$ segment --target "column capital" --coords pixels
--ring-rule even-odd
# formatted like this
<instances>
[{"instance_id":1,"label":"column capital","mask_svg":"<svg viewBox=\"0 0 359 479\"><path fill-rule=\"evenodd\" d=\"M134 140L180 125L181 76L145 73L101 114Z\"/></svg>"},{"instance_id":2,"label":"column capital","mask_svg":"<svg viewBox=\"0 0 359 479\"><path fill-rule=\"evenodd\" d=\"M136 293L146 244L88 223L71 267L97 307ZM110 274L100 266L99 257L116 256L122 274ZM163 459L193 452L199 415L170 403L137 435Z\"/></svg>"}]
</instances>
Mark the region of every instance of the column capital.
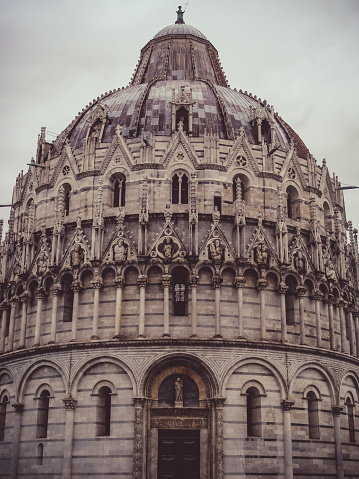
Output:
<instances>
[{"instance_id":1,"label":"column capital","mask_svg":"<svg viewBox=\"0 0 359 479\"><path fill-rule=\"evenodd\" d=\"M244 276L238 276L236 277L235 278L235 286L238 288L243 288L245 284L246 280L245 280Z\"/></svg>"},{"instance_id":2,"label":"column capital","mask_svg":"<svg viewBox=\"0 0 359 479\"><path fill-rule=\"evenodd\" d=\"M163 274L162 277L162 285L165 287L169 287L171 284L171 279L172 279L171 275L167 274Z\"/></svg>"},{"instance_id":3,"label":"column capital","mask_svg":"<svg viewBox=\"0 0 359 479\"><path fill-rule=\"evenodd\" d=\"M123 288L125 281L124 276L116 276L114 282L117 288Z\"/></svg>"},{"instance_id":4,"label":"column capital","mask_svg":"<svg viewBox=\"0 0 359 479\"><path fill-rule=\"evenodd\" d=\"M31 295L29 291L24 291L20 296L20 301L23 303L29 303L31 300Z\"/></svg>"},{"instance_id":5,"label":"column capital","mask_svg":"<svg viewBox=\"0 0 359 479\"><path fill-rule=\"evenodd\" d=\"M256 287L259 291L265 291L268 285L268 282L264 279L258 279Z\"/></svg>"},{"instance_id":6,"label":"column capital","mask_svg":"<svg viewBox=\"0 0 359 479\"><path fill-rule=\"evenodd\" d=\"M343 407L338 405L334 406L332 406L332 412L333 416L340 416L341 412L343 411Z\"/></svg>"},{"instance_id":7,"label":"column capital","mask_svg":"<svg viewBox=\"0 0 359 479\"><path fill-rule=\"evenodd\" d=\"M64 401L65 409L68 410L74 411L76 407L77 400L72 397L71 395L68 396L62 399L63 403Z\"/></svg>"},{"instance_id":8,"label":"column capital","mask_svg":"<svg viewBox=\"0 0 359 479\"><path fill-rule=\"evenodd\" d=\"M313 293L312 298L317 301L318 301L322 300L324 295L323 294L320 290L315 290Z\"/></svg>"},{"instance_id":9,"label":"column capital","mask_svg":"<svg viewBox=\"0 0 359 479\"><path fill-rule=\"evenodd\" d=\"M93 289L97 289L100 290L103 286L102 278L97 276L91 282Z\"/></svg>"},{"instance_id":10,"label":"column capital","mask_svg":"<svg viewBox=\"0 0 359 479\"><path fill-rule=\"evenodd\" d=\"M8 310L10 309L10 305L6 299L5 302L4 300L2 304L1 302L0 309L1 311Z\"/></svg>"},{"instance_id":11,"label":"column capital","mask_svg":"<svg viewBox=\"0 0 359 479\"><path fill-rule=\"evenodd\" d=\"M143 408L145 406L147 399L147 398L141 396L139 397L134 397L132 398L135 406L135 408Z\"/></svg>"},{"instance_id":12,"label":"column capital","mask_svg":"<svg viewBox=\"0 0 359 479\"><path fill-rule=\"evenodd\" d=\"M216 288L220 288L222 281L223 283L223 278L221 276L217 275L215 275L214 277L213 275L212 282L213 286L216 290Z\"/></svg>"},{"instance_id":13,"label":"column capital","mask_svg":"<svg viewBox=\"0 0 359 479\"><path fill-rule=\"evenodd\" d=\"M284 283L280 283L277 289L277 292L280 294L286 295L284 294L286 294L288 290L288 286Z\"/></svg>"},{"instance_id":14,"label":"column capital","mask_svg":"<svg viewBox=\"0 0 359 479\"><path fill-rule=\"evenodd\" d=\"M354 318L358 318L359 316L359 310L357 309L353 309L352 313Z\"/></svg>"},{"instance_id":15,"label":"column capital","mask_svg":"<svg viewBox=\"0 0 359 479\"><path fill-rule=\"evenodd\" d=\"M62 293L62 289L60 284L55 284L51 287L51 291L54 296L57 296Z\"/></svg>"},{"instance_id":16,"label":"column capital","mask_svg":"<svg viewBox=\"0 0 359 479\"><path fill-rule=\"evenodd\" d=\"M79 293L81 289L81 284L79 280L74 280L71 284L70 286L72 291L77 293Z\"/></svg>"},{"instance_id":17,"label":"column capital","mask_svg":"<svg viewBox=\"0 0 359 479\"><path fill-rule=\"evenodd\" d=\"M283 411L286 412L290 411L292 408L294 404L294 400L288 399L284 399L286 400L282 400L281 405Z\"/></svg>"},{"instance_id":18,"label":"column capital","mask_svg":"<svg viewBox=\"0 0 359 479\"><path fill-rule=\"evenodd\" d=\"M141 287L145 288L147 285L147 276L145 275L139 275L137 279L137 281L140 287Z\"/></svg>"},{"instance_id":19,"label":"column capital","mask_svg":"<svg viewBox=\"0 0 359 479\"><path fill-rule=\"evenodd\" d=\"M20 414L23 412L24 408L24 404L20 403L14 403L16 404L12 404L12 406L15 410L15 413Z\"/></svg>"},{"instance_id":20,"label":"column capital","mask_svg":"<svg viewBox=\"0 0 359 479\"><path fill-rule=\"evenodd\" d=\"M304 297L306 293L306 288L303 286L298 286L296 289L296 293L298 297Z\"/></svg>"},{"instance_id":21,"label":"column capital","mask_svg":"<svg viewBox=\"0 0 359 479\"><path fill-rule=\"evenodd\" d=\"M40 287L35 293L35 295L37 299L37 300L41 300L44 299L46 293L43 287Z\"/></svg>"},{"instance_id":22,"label":"column capital","mask_svg":"<svg viewBox=\"0 0 359 479\"><path fill-rule=\"evenodd\" d=\"M11 305L17 306L15 305L18 304L20 302L20 298L17 296L13 296L10 300Z\"/></svg>"},{"instance_id":23,"label":"column capital","mask_svg":"<svg viewBox=\"0 0 359 479\"><path fill-rule=\"evenodd\" d=\"M216 409L220 409L224 407L224 403L226 400L226 398L222 397L215 397L211 399L213 400L212 401L213 405Z\"/></svg>"},{"instance_id":24,"label":"column capital","mask_svg":"<svg viewBox=\"0 0 359 479\"><path fill-rule=\"evenodd\" d=\"M199 276L197 275L190 275L189 282L189 283L192 288L198 287L197 286L199 280Z\"/></svg>"}]
</instances>

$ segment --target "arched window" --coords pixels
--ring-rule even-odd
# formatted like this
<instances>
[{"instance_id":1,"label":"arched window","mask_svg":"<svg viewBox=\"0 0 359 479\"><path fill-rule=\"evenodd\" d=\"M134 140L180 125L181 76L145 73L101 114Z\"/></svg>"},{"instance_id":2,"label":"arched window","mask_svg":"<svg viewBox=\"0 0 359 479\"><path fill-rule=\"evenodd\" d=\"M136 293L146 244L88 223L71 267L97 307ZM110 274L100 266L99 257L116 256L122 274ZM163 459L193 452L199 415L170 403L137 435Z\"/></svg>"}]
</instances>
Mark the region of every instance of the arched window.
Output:
<instances>
[{"instance_id":1,"label":"arched window","mask_svg":"<svg viewBox=\"0 0 359 479\"><path fill-rule=\"evenodd\" d=\"M183 124L183 130L187 132L188 132L189 128L189 113L185 107L181 106L176 112L176 128L177 130L180 122L180 120Z\"/></svg>"},{"instance_id":2,"label":"arched window","mask_svg":"<svg viewBox=\"0 0 359 479\"><path fill-rule=\"evenodd\" d=\"M355 443L355 427L354 416L355 418L354 411L354 405L349 397L345 401L347 408L348 424L349 440L351 443Z\"/></svg>"},{"instance_id":3,"label":"arched window","mask_svg":"<svg viewBox=\"0 0 359 479\"><path fill-rule=\"evenodd\" d=\"M42 465L43 463L43 449L44 451L43 443L39 443L37 447L37 465Z\"/></svg>"},{"instance_id":4,"label":"arched window","mask_svg":"<svg viewBox=\"0 0 359 479\"><path fill-rule=\"evenodd\" d=\"M222 200L221 196L214 196L214 209L216 206L220 214L221 212L222 214Z\"/></svg>"},{"instance_id":5,"label":"arched window","mask_svg":"<svg viewBox=\"0 0 359 479\"><path fill-rule=\"evenodd\" d=\"M180 172L175 174L172 178L172 204L188 204L188 176L184 173Z\"/></svg>"},{"instance_id":6,"label":"arched window","mask_svg":"<svg viewBox=\"0 0 359 479\"><path fill-rule=\"evenodd\" d=\"M9 401L8 395L4 395L0 404L0 441L4 441L5 435L6 419L7 409L7 405Z\"/></svg>"},{"instance_id":7,"label":"arched window","mask_svg":"<svg viewBox=\"0 0 359 479\"><path fill-rule=\"evenodd\" d=\"M333 231L333 217L330 210L329 206L327 202L324 202L323 206L324 210L324 221L326 232L332 233Z\"/></svg>"},{"instance_id":8,"label":"arched window","mask_svg":"<svg viewBox=\"0 0 359 479\"><path fill-rule=\"evenodd\" d=\"M317 396L313 391L309 391L307 395L308 405L308 415L309 439L320 439L319 417L318 400Z\"/></svg>"},{"instance_id":9,"label":"arched window","mask_svg":"<svg viewBox=\"0 0 359 479\"><path fill-rule=\"evenodd\" d=\"M113 193L113 207L120 207L125 206L126 184L126 179L123 177L115 180L114 184Z\"/></svg>"},{"instance_id":10,"label":"arched window","mask_svg":"<svg viewBox=\"0 0 359 479\"><path fill-rule=\"evenodd\" d=\"M64 194L64 210L65 216L69 216L70 210L70 198L71 188L66 188Z\"/></svg>"},{"instance_id":11,"label":"arched window","mask_svg":"<svg viewBox=\"0 0 359 479\"><path fill-rule=\"evenodd\" d=\"M247 437L262 437L261 411L261 398L259 390L253 386L247 390Z\"/></svg>"},{"instance_id":12,"label":"arched window","mask_svg":"<svg viewBox=\"0 0 359 479\"><path fill-rule=\"evenodd\" d=\"M184 316L188 314L187 309L187 299L188 293L187 289L188 279L188 272L185 268L179 267L175 268L172 274L173 296L173 316Z\"/></svg>"},{"instance_id":13,"label":"arched window","mask_svg":"<svg viewBox=\"0 0 359 479\"><path fill-rule=\"evenodd\" d=\"M287 195L287 215L289 219L298 219L299 217L299 210L298 195L297 191L293 186L289 186L286 191Z\"/></svg>"},{"instance_id":14,"label":"arched window","mask_svg":"<svg viewBox=\"0 0 359 479\"><path fill-rule=\"evenodd\" d=\"M296 279L294 277L290 276L286 278L286 284L288 287L288 289L285 296L286 316L286 321L287 325L294 325L295 323L295 298L296 298L295 294L297 283Z\"/></svg>"},{"instance_id":15,"label":"arched window","mask_svg":"<svg viewBox=\"0 0 359 479\"><path fill-rule=\"evenodd\" d=\"M37 424L36 435L37 438L47 438L48 428L49 403L50 392L45 389L41 393L38 399Z\"/></svg>"},{"instance_id":16,"label":"arched window","mask_svg":"<svg viewBox=\"0 0 359 479\"><path fill-rule=\"evenodd\" d=\"M269 144L270 142L271 144L271 128L269 123L268 120L264 119L261 123L261 135L265 142Z\"/></svg>"},{"instance_id":17,"label":"arched window","mask_svg":"<svg viewBox=\"0 0 359 479\"><path fill-rule=\"evenodd\" d=\"M63 322L72 322L73 304L73 298L74 296L73 291L71 288L72 281L73 279L71 275L67 274L64 278L62 282L63 298Z\"/></svg>"},{"instance_id":18,"label":"arched window","mask_svg":"<svg viewBox=\"0 0 359 479\"><path fill-rule=\"evenodd\" d=\"M96 436L110 436L111 424L111 398L112 390L107 386L102 386L98 392L97 408L96 421Z\"/></svg>"}]
</instances>

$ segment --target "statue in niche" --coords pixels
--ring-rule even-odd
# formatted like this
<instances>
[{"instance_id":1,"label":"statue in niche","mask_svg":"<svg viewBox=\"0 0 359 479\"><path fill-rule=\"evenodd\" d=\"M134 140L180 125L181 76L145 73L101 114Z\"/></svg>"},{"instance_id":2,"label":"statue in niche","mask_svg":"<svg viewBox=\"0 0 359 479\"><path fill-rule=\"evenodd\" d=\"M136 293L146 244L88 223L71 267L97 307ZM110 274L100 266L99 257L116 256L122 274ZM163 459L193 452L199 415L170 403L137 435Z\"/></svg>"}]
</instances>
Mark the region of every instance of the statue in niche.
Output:
<instances>
[{"instance_id":1,"label":"statue in niche","mask_svg":"<svg viewBox=\"0 0 359 479\"><path fill-rule=\"evenodd\" d=\"M44 275L47 269L48 265L48 256L45 251L41 251L39 254L37 261L37 275L41 276Z\"/></svg>"},{"instance_id":2,"label":"statue in niche","mask_svg":"<svg viewBox=\"0 0 359 479\"><path fill-rule=\"evenodd\" d=\"M224 248L219 239L215 239L209 246L209 250L210 254L212 260L217 261L218 261L222 260L223 256Z\"/></svg>"},{"instance_id":3,"label":"statue in niche","mask_svg":"<svg viewBox=\"0 0 359 479\"><path fill-rule=\"evenodd\" d=\"M171 238L166 238L163 245L163 255L165 258L166 259L171 259L173 256L173 242Z\"/></svg>"},{"instance_id":4,"label":"statue in niche","mask_svg":"<svg viewBox=\"0 0 359 479\"><path fill-rule=\"evenodd\" d=\"M336 278L335 271L333 263L330 258L328 258L325 263L325 274L329 282L330 281L335 281Z\"/></svg>"},{"instance_id":5,"label":"statue in niche","mask_svg":"<svg viewBox=\"0 0 359 479\"><path fill-rule=\"evenodd\" d=\"M265 243L260 243L256 246L255 251L255 261L259 264L267 264L269 255L268 249Z\"/></svg>"},{"instance_id":6,"label":"statue in niche","mask_svg":"<svg viewBox=\"0 0 359 479\"><path fill-rule=\"evenodd\" d=\"M212 214L212 218L214 225L218 225L221 216L220 211L219 211L217 206L215 206Z\"/></svg>"},{"instance_id":7,"label":"statue in niche","mask_svg":"<svg viewBox=\"0 0 359 479\"><path fill-rule=\"evenodd\" d=\"M294 256L294 266L297 271L304 274L305 270L306 263L305 258L303 253L301 250L297 250L297 251Z\"/></svg>"},{"instance_id":8,"label":"statue in niche","mask_svg":"<svg viewBox=\"0 0 359 479\"><path fill-rule=\"evenodd\" d=\"M114 261L121 262L122 262L126 261L127 257L127 246L122 238L121 237L113 247L113 257Z\"/></svg>"},{"instance_id":9,"label":"statue in niche","mask_svg":"<svg viewBox=\"0 0 359 479\"><path fill-rule=\"evenodd\" d=\"M178 403L183 403L183 381L179 378L177 378L174 385L175 387L175 402Z\"/></svg>"},{"instance_id":10,"label":"statue in niche","mask_svg":"<svg viewBox=\"0 0 359 479\"><path fill-rule=\"evenodd\" d=\"M80 244L76 243L71 253L71 264L74 269L79 269L84 259L84 252Z\"/></svg>"}]
</instances>

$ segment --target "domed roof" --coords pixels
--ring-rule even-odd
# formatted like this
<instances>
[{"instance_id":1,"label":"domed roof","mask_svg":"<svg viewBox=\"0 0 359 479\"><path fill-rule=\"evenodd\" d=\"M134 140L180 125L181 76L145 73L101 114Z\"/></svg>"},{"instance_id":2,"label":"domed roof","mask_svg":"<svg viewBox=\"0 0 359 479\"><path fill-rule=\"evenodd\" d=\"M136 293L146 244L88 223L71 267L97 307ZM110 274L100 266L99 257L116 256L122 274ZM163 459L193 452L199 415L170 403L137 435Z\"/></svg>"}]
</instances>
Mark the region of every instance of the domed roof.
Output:
<instances>
[{"instance_id":1,"label":"domed roof","mask_svg":"<svg viewBox=\"0 0 359 479\"><path fill-rule=\"evenodd\" d=\"M182 24L173 24L166 27L159 31L152 39L156 39L167 35L192 35L201 38L205 40L207 39L199 30L191 26L184 23Z\"/></svg>"}]
</instances>

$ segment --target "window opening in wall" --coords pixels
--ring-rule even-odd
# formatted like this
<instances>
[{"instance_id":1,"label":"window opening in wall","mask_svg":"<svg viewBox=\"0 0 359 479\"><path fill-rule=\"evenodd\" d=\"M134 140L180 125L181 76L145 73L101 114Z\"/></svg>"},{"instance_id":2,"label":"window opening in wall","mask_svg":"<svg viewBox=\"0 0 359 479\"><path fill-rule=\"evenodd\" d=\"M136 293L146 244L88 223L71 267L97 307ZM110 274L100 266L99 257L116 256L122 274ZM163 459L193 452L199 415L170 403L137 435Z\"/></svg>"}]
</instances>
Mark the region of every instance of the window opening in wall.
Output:
<instances>
[{"instance_id":1,"label":"window opening in wall","mask_svg":"<svg viewBox=\"0 0 359 479\"><path fill-rule=\"evenodd\" d=\"M293 210L292 199L289 193L287 195L287 215L289 219L292 219L293 217Z\"/></svg>"},{"instance_id":2,"label":"window opening in wall","mask_svg":"<svg viewBox=\"0 0 359 479\"><path fill-rule=\"evenodd\" d=\"M288 287L288 289L285 295L286 317L286 324L289 325L294 325L295 323L295 297L296 299L295 293L297 284L296 283L294 278L289 276L286 280L286 284Z\"/></svg>"},{"instance_id":3,"label":"window opening in wall","mask_svg":"<svg viewBox=\"0 0 359 479\"><path fill-rule=\"evenodd\" d=\"M308 403L308 415L309 437L311 439L320 439L319 418L318 404L318 400L314 392L310 391L307 395Z\"/></svg>"},{"instance_id":4,"label":"window opening in wall","mask_svg":"<svg viewBox=\"0 0 359 479\"><path fill-rule=\"evenodd\" d=\"M176 113L176 125L178 130L179 124L181 122L182 122L183 128L184 131L188 132L189 128L189 113L186 109L186 108L182 106L182 107L179 108Z\"/></svg>"},{"instance_id":5,"label":"window opening in wall","mask_svg":"<svg viewBox=\"0 0 359 479\"><path fill-rule=\"evenodd\" d=\"M43 450L44 448L42 443L39 443L37 447L37 465L42 465L43 463Z\"/></svg>"},{"instance_id":6,"label":"window opening in wall","mask_svg":"<svg viewBox=\"0 0 359 479\"><path fill-rule=\"evenodd\" d=\"M348 422L349 440L351 443L355 443L355 426L354 419L355 415L354 414L354 404L352 403L350 398L347 398L346 403L347 408Z\"/></svg>"},{"instance_id":7,"label":"window opening in wall","mask_svg":"<svg viewBox=\"0 0 359 479\"><path fill-rule=\"evenodd\" d=\"M250 387L247 391L247 437L261 437L262 434L261 429L261 399L259 391L256 387Z\"/></svg>"},{"instance_id":8,"label":"window opening in wall","mask_svg":"<svg viewBox=\"0 0 359 479\"><path fill-rule=\"evenodd\" d=\"M126 182L125 178L123 178L115 180L114 184L113 205L114 207L125 206L125 196Z\"/></svg>"},{"instance_id":9,"label":"window opening in wall","mask_svg":"<svg viewBox=\"0 0 359 479\"><path fill-rule=\"evenodd\" d=\"M188 178L186 174L178 173L180 174L175 174L172 178L172 204L188 204Z\"/></svg>"},{"instance_id":10,"label":"window opening in wall","mask_svg":"<svg viewBox=\"0 0 359 479\"><path fill-rule=\"evenodd\" d=\"M110 436L111 422L111 395L112 391L108 386L104 386L99 389L98 393L98 397L97 414L96 423L97 427L96 436Z\"/></svg>"},{"instance_id":11,"label":"window opening in wall","mask_svg":"<svg viewBox=\"0 0 359 479\"><path fill-rule=\"evenodd\" d=\"M73 292L71 288L72 278L70 278L66 277L63 284L63 322L71 322L72 320L73 304L73 296L74 296Z\"/></svg>"},{"instance_id":12,"label":"window opening in wall","mask_svg":"<svg viewBox=\"0 0 359 479\"><path fill-rule=\"evenodd\" d=\"M69 216L70 208L70 190L68 189L65 190L64 199L64 206L65 216Z\"/></svg>"},{"instance_id":13,"label":"window opening in wall","mask_svg":"<svg viewBox=\"0 0 359 479\"><path fill-rule=\"evenodd\" d=\"M5 394L0 404L0 441L4 441L5 435L6 416L7 410L7 404L9 401L7 394L6 396Z\"/></svg>"},{"instance_id":14,"label":"window opening in wall","mask_svg":"<svg viewBox=\"0 0 359 479\"><path fill-rule=\"evenodd\" d=\"M187 315L187 292L188 272L185 268L177 267L172 273L173 296L172 300L173 304L173 316L183 316Z\"/></svg>"},{"instance_id":15,"label":"window opening in wall","mask_svg":"<svg viewBox=\"0 0 359 479\"><path fill-rule=\"evenodd\" d=\"M49 400L50 394L48 390L43 390L40 395L38 399L37 427L36 434L36 438L46 438L48 431L48 424L49 404Z\"/></svg>"},{"instance_id":16,"label":"window opening in wall","mask_svg":"<svg viewBox=\"0 0 359 479\"><path fill-rule=\"evenodd\" d=\"M219 212L222 213L222 198L219 196L214 196L214 207L218 206L217 207Z\"/></svg>"},{"instance_id":17,"label":"window opening in wall","mask_svg":"<svg viewBox=\"0 0 359 479\"><path fill-rule=\"evenodd\" d=\"M271 141L271 128L269 123L268 120L264 119L261 124L261 135L265 142L269 144Z\"/></svg>"}]
</instances>

